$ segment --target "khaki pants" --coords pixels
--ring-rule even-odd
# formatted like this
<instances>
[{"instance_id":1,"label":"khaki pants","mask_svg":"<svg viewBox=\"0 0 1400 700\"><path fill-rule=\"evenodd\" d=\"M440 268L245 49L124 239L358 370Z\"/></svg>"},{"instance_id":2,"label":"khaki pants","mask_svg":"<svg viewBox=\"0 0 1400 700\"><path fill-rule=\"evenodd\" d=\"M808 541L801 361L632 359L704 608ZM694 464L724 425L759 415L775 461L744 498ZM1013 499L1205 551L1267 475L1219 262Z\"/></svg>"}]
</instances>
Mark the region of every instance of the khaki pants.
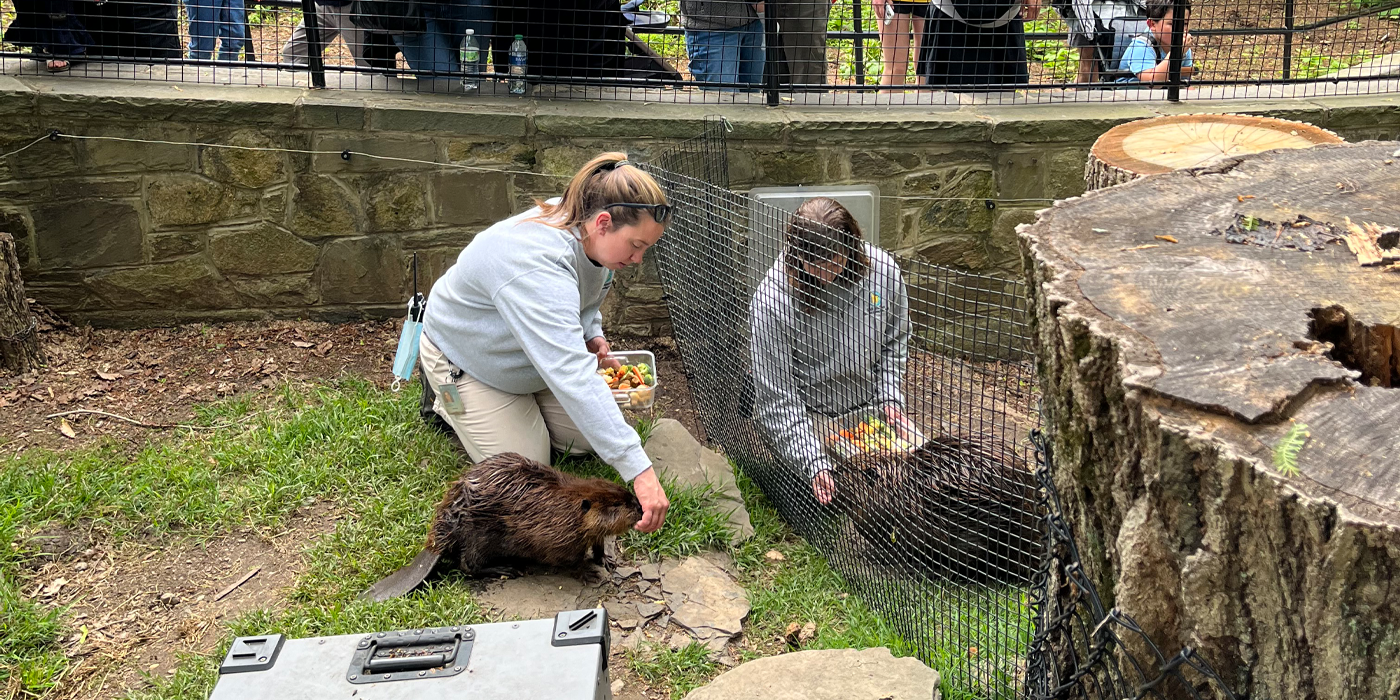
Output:
<instances>
[{"instance_id":1,"label":"khaki pants","mask_svg":"<svg viewBox=\"0 0 1400 700\"><path fill-rule=\"evenodd\" d=\"M550 448L575 453L592 452L592 448L552 392L547 389L533 394L517 395L496 390L461 372L455 382L465 411L454 416L443 409L438 386L454 381L450 377L456 369L424 333L420 342L420 366L435 396L433 410L450 424L472 459L478 462L497 453L514 452L541 463L550 464Z\"/></svg>"}]
</instances>

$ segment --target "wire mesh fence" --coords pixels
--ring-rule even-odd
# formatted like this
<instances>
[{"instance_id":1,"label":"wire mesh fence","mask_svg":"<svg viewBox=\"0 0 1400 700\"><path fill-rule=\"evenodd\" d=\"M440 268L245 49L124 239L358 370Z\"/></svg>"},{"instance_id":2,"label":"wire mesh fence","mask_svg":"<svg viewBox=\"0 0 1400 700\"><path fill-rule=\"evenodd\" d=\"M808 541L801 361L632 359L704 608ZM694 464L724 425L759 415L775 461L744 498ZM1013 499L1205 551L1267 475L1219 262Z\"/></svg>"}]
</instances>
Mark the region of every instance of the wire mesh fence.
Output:
<instances>
[{"instance_id":1,"label":"wire mesh fence","mask_svg":"<svg viewBox=\"0 0 1400 700\"><path fill-rule=\"evenodd\" d=\"M1188 649L1168 659L1125 614L1105 610L1083 568L1049 476L1050 456L1039 436L1040 414L1024 283L961 271L887 253L863 236L853 217L834 200L811 198L791 213L725 187L725 121L716 118L703 135L661 154L645 168L659 180L674 208L673 221L655 251L687 382L707 436L758 484L791 526L826 555L856 593L891 623L941 675L946 698L1023 698L1233 697L1205 662Z\"/></svg>"},{"instance_id":2,"label":"wire mesh fence","mask_svg":"<svg viewBox=\"0 0 1400 700\"><path fill-rule=\"evenodd\" d=\"M1030 431L1039 425L1021 283L974 275L888 254L850 230L849 220L828 204L817 219L794 220L784 211L697 178L652 166L676 209L675 220L656 253L686 374L707 434L759 484L793 528L821 549L857 592L896 626L946 678L945 685L985 697L1019 697L1024 689L1026 654L1034 632L1029 587L1042 558L1043 524L1032 467ZM705 171L697 149L660 159L676 167Z\"/></svg>"},{"instance_id":3,"label":"wire mesh fence","mask_svg":"<svg viewBox=\"0 0 1400 700\"><path fill-rule=\"evenodd\" d=\"M1273 97L1400 92L1400 0L764 0L325 0L0 0L4 29L0 55L5 74L57 72L96 77L489 94L509 94L653 101L845 104L862 105ZM510 80L513 52L524 81Z\"/></svg>"}]
</instances>

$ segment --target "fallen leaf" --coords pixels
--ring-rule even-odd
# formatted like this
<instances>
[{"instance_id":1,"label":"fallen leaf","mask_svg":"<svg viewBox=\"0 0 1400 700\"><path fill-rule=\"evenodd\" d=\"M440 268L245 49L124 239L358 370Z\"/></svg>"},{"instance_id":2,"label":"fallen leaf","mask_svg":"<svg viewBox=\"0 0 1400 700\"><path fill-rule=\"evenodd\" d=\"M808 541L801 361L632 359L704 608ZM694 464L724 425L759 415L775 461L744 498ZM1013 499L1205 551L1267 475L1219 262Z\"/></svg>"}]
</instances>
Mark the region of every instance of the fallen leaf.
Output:
<instances>
[{"instance_id":1,"label":"fallen leaf","mask_svg":"<svg viewBox=\"0 0 1400 700\"><path fill-rule=\"evenodd\" d=\"M301 348L312 348L316 345L313 343L302 341L291 341L291 343L294 347Z\"/></svg>"},{"instance_id":2,"label":"fallen leaf","mask_svg":"<svg viewBox=\"0 0 1400 700\"><path fill-rule=\"evenodd\" d=\"M806 645L815 638L817 627L815 621L808 621L801 629L798 635L798 639L799 645Z\"/></svg>"},{"instance_id":3,"label":"fallen leaf","mask_svg":"<svg viewBox=\"0 0 1400 700\"><path fill-rule=\"evenodd\" d=\"M1151 249L1160 247L1159 245L1153 244L1144 245L1133 247L1123 248L1119 251L1129 251Z\"/></svg>"},{"instance_id":4,"label":"fallen leaf","mask_svg":"<svg viewBox=\"0 0 1400 700\"><path fill-rule=\"evenodd\" d=\"M68 583L65 578L57 578L42 590L42 596L49 597L56 596L60 591L64 585Z\"/></svg>"},{"instance_id":5,"label":"fallen leaf","mask_svg":"<svg viewBox=\"0 0 1400 700\"><path fill-rule=\"evenodd\" d=\"M785 556L780 552L776 550L770 550L764 554L765 558L771 561L780 562L785 560Z\"/></svg>"},{"instance_id":6,"label":"fallen leaf","mask_svg":"<svg viewBox=\"0 0 1400 700\"><path fill-rule=\"evenodd\" d=\"M123 375L115 373L111 373L98 370L95 373L97 377L105 381L115 381L121 379Z\"/></svg>"},{"instance_id":7,"label":"fallen leaf","mask_svg":"<svg viewBox=\"0 0 1400 700\"><path fill-rule=\"evenodd\" d=\"M1153 238L1174 244L1180 242L1172 236L1168 235L1157 235Z\"/></svg>"},{"instance_id":8,"label":"fallen leaf","mask_svg":"<svg viewBox=\"0 0 1400 700\"><path fill-rule=\"evenodd\" d=\"M1252 195L1237 195L1237 201L1242 202L1249 199L1255 199L1256 197Z\"/></svg>"},{"instance_id":9,"label":"fallen leaf","mask_svg":"<svg viewBox=\"0 0 1400 700\"><path fill-rule=\"evenodd\" d=\"M58 428L61 434L68 438L72 439L76 438L76 432L69 422L65 418L60 418L60 422Z\"/></svg>"},{"instance_id":10,"label":"fallen leaf","mask_svg":"<svg viewBox=\"0 0 1400 700\"><path fill-rule=\"evenodd\" d=\"M313 351L313 353L321 357L327 357L333 346L332 341L325 341L317 346Z\"/></svg>"}]
</instances>

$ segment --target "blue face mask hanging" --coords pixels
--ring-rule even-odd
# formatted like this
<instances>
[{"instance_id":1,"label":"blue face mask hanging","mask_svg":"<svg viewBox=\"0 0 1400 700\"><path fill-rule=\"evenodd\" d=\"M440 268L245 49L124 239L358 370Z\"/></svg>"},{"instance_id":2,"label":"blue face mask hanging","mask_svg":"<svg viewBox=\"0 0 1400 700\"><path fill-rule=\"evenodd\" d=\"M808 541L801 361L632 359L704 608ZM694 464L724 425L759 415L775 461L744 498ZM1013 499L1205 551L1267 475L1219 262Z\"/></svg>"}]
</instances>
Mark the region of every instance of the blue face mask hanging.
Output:
<instances>
[{"instance_id":1,"label":"blue face mask hanging","mask_svg":"<svg viewBox=\"0 0 1400 700\"><path fill-rule=\"evenodd\" d=\"M426 304L425 297L417 291L416 253L412 261L414 286L414 293L408 303L408 315L403 325L394 360L393 371L395 378L391 385L391 389L396 392L400 390L401 383L410 379L418 357L423 318Z\"/></svg>"}]
</instances>

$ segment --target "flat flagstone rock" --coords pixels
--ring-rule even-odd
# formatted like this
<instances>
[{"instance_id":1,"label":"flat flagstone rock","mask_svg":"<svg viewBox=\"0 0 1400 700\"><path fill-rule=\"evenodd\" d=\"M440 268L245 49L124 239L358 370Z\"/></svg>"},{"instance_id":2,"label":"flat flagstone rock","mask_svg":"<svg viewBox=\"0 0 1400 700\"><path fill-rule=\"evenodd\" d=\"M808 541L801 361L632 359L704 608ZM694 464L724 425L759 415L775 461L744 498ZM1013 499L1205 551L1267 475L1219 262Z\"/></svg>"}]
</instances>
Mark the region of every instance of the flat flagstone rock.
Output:
<instances>
[{"instance_id":1,"label":"flat flagstone rock","mask_svg":"<svg viewBox=\"0 0 1400 700\"><path fill-rule=\"evenodd\" d=\"M583 583L571 577L559 575L543 575L518 578L490 584L485 590L477 595L477 602L498 612L507 619L518 619L527 620L551 617L561 611L577 609L585 587Z\"/></svg>"},{"instance_id":2,"label":"flat flagstone rock","mask_svg":"<svg viewBox=\"0 0 1400 700\"><path fill-rule=\"evenodd\" d=\"M804 651L763 658L745 663L723 674L707 685L688 693L686 700L939 700L938 673L912 658L895 658L885 647L860 650L845 649Z\"/></svg>"},{"instance_id":3,"label":"flat flagstone rock","mask_svg":"<svg viewBox=\"0 0 1400 700\"><path fill-rule=\"evenodd\" d=\"M682 488L709 486L716 492L715 507L728 515L733 542L738 543L753 536L753 529L729 461L722 455L705 447L694 439L679 421L672 419L659 419L653 429L644 447L659 477L672 480Z\"/></svg>"},{"instance_id":4,"label":"flat flagstone rock","mask_svg":"<svg viewBox=\"0 0 1400 700\"><path fill-rule=\"evenodd\" d=\"M707 644L716 640L721 644L742 632L742 623L750 611L750 605L745 591L731 579L727 573L708 560L700 557L690 557L663 576L662 587L672 612L671 621L690 632L698 640Z\"/></svg>"}]
</instances>

